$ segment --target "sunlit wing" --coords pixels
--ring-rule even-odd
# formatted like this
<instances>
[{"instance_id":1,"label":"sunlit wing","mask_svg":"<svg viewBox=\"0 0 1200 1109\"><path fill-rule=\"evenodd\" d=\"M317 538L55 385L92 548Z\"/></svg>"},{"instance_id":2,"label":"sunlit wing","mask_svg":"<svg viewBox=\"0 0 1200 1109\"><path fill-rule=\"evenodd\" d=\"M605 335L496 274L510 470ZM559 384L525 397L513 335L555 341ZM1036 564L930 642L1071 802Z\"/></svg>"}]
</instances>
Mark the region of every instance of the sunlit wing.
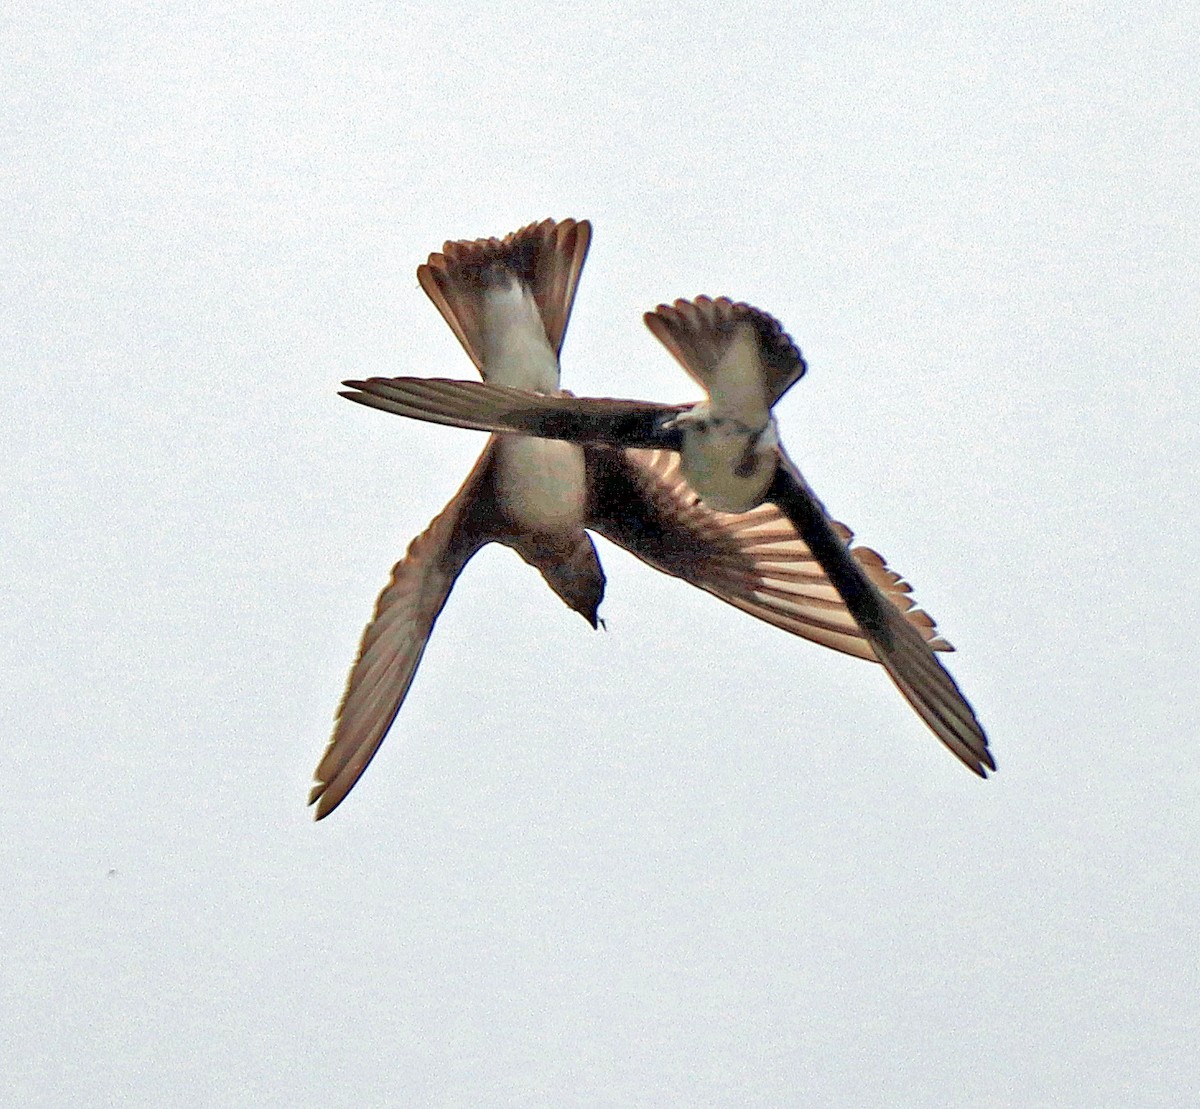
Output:
<instances>
[{"instance_id":1,"label":"sunlit wing","mask_svg":"<svg viewBox=\"0 0 1200 1109\"><path fill-rule=\"evenodd\" d=\"M490 539L477 506L491 466L493 447L490 443L460 490L424 533L414 539L403 560L394 567L391 581L378 598L374 617L367 627L340 706L334 732L314 775L316 783L310 793L309 804L317 804L316 819L324 818L337 807L355 785L378 750L408 692L436 620L464 564Z\"/></svg>"},{"instance_id":2,"label":"sunlit wing","mask_svg":"<svg viewBox=\"0 0 1200 1109\"><path fill-rule=\"evenodd\" d=\"M592 496L587 525L656 568L694 584L755 617L798 636L860 658L877 660L869 640L792 523L774 505L764 504L742 515L716 512L701 502L684 479L676 452L636 450L621 452L601 448L588 451ZM935 650L953 649L937 633L932 618L914 606L909 586L871 549L859 546L850 551L864 573ZM831 521L844 544L852 537L848 528Z\"/></svg>"}]
</instances>

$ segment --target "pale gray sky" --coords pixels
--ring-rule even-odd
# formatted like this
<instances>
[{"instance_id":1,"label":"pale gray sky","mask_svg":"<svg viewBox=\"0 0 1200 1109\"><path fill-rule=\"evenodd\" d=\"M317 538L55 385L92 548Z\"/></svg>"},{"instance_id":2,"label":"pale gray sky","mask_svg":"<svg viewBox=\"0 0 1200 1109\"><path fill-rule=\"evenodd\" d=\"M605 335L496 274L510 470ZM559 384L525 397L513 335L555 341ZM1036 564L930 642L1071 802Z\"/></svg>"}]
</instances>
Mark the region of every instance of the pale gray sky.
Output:
<instances>
[{"instance_id":1,"label":"pale gray sky","mask_svg":"<svg viewBox=\"0 0 1200 1109\"><path fill-rule=\"evenodd\" d=\"M1195 592L1200 240L1200 11L1192 4L735 4L713 11L634 3L566 5L23 5L0 20L4 203L0 207L2 530L0 705L10 799L0 812L1 1036L9 1097L21 1105L475 1105L1188 1106L1198 1098L1200 789ZM656 302L708 292L752 301L783 319L811 366L778 410L785 444L830 508L903 572L959 651L947 661L988 728L1000 773L975 781L930 735L879 670L781 634L603 544L608 632L592 633L513 553L491 547L468 566L448 604L396 728L347 804L318 826L303 803L365 621L394 561L461 483L484 438L368 412L335 396L340 379L375 374L473 375L469 362L415 281L414 268L445 239L504 233L544 216L591 218L596 233L564 351L564 383L581 393L689 400L696 390L639 322Z\"/></svg>"}]
</instances>

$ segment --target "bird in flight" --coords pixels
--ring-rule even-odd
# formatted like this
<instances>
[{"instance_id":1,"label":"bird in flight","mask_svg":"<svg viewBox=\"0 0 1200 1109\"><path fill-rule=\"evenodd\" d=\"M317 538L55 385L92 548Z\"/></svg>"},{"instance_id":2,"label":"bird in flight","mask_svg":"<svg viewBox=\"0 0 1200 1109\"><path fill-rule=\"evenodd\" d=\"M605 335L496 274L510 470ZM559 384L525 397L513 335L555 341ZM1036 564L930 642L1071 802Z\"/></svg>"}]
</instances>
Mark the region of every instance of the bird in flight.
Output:
<instances>
[{"instance_id":1,"label":"bird in flight","mask_svg":"<svg viewBox=\"0 0 1200 1109\"><path fill-rule=\"evenodd\" d=\"M935 631L932 619L912 605L907 586L871 549L850 546L851 532L832 518L780 444L771 408L807 368L797 348L775 319L759 309L724 298L703 297L661 306L644 316L647 325L709 396L694 406L543 394L487 383L411 378L347 381L347 398L388 412L452 426L577 444L605 459L622 458L628 463L670 457L679 517L691 497L690 511L703 513L727 535L771 537L775 544L746 550L756 564L756 573L742 579L742 591L717 594L743 608L751 598L770 609L754 614L827 646L880 662L909 703L940 740L972 771L984 778L995 766L982 725L934 651L952 649ZM789 627L776 614L789 611L798 622Z\"/></svg>"},{"instance_id":2,"label":"bird in flight","mask_svg":"<svg viewBox=\"0 0 1200 1109\"><path fill-rule=\"evenodd\" d=\"M367 626L309 800L321 820L337 807L359 779L386 736L407 694L435 622L466 562L488 542L508 545L538 570L564 602L595 626L606 580L587 530L596 532L660 570L684 580L777 627L859 658L877 659L871 641L794 525L770 502L737 514L710 508L685 478L682 463L715 455L717 482L725 436L717 435L713 449L690 406L633 406L654 421L665 411L683 421L659 444L628 445L620 435L604 443L548 435L544 423L528 436L512 435L513 427L499 425L460 490L398 562ZM510 403L576 403L559 389L559 354L591 235L589 222L545 220L499 239L448 242L418 269L418 280L483 376L484 382L446 383L496 391ZM851 547L847 556L900 621L933 650L951 650L926 613L914 606L907 583L868 547ZM768 360L792 380L804 371L800 354L775 322L759 313L750 326L761 329ZM690 429L701 446L681 457L674 441ZM351 398L386 408L371 382ZM848 528L828 521L843 550L852 538ZM439 383L413 379L420 387Z\"/></svg>"}]
</instances>

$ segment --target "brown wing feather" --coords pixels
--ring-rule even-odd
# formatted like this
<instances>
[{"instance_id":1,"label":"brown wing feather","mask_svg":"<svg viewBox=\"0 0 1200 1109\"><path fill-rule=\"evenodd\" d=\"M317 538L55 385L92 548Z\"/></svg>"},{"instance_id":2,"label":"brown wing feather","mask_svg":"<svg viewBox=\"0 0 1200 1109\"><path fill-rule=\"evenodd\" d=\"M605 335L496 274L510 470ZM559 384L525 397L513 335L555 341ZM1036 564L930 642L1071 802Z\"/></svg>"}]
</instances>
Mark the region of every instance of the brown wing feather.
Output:
<instances>
[{"instance_id":1,"label":"brown wing feather","mask_svg":"<svg viewBox=\"0 0 1200 1109\"><path fill-rule=\"evenodd\" d=\"M593 448L587 452L593 488L588 525L656 568L695 584L738 608L781 629L857 657L878 661L869 641L793 525L773 505L765 504L739 515L716 512L704 505L684 480L676 452L632 450L621 452ZM949 645L935 633L933 620L913 607L908 587L870 548L857 548L863 552L863 569L935 650L949 650ZM848 539L850 530L838 525Z\"/></svg>"},{"instance_id":2,"label":"brown wing feather","mask_svg":"<svg viewBox=\"0 0 1200 1109\"><path fill-rule=\"evenodd\" d=\"M793 463L784 454L769 496L793 521L868 638L874 653L914 710L946 746L971 770L983 778L995 767L983 728L953 679L932 652L920 626L904 618L894 604L889 604L864 566L852 558L818 498Z\"/></svg>"},{"instance_id":3,"label":"brown wing feather","mask_svg":"<svg viewBox=\"0 0 1200 1109\"><path fill-rule=\"evenodd\" d=\"M492 538L485 520L494 442L490 442L461 488L426 531L412 542L403 560L394 567L391 581L378 598L373 620L368 624L339 709L333 736L316 770L308 803L317 805L316 819L322 819L336 808L355 785L381 745L408 692L436 620L464 564Z\"/></svg>"},{"instance_id":4,"label":"brown wing feather","mask_svg":"<svg viewBox=\"0 0 1200 1109\"><path fill-rule=\"evenodd\" d=\"M340 394L356 403L410 418L468 429L556 438L574 442L611 445L670 446L679 434L664 426L669 418L691 407L601 398L577 398L565 393L549 395L483 382L425 378L373 378L366 381L345 381L352 390Z\"/></svg>"},{"instance_id":5,"label":"brown wing feather","mask_svg":"<svg viewBox=\"0 0 1200 1109\"><path fill-rule=\"evenodd\" d=\"M475 365L482 373L482 293L502 275L515 275L530 288L539 307L550 344L556 353L560 349L572 308L578 279L590 245L591 223L569 219L559 222L548 220L529 225L504 237L446 242L440 253L434 253L416 270L419 283L453 331Z\"/></svg>"}]
</instances>

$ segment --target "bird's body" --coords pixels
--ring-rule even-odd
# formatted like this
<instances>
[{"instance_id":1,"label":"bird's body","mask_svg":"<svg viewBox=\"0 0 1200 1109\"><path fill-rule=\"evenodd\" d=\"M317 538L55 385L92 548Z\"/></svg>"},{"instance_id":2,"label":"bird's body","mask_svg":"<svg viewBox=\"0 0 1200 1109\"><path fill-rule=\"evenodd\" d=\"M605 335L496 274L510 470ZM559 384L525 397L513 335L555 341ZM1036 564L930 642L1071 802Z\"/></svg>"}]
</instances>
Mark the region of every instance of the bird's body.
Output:
<instances>
[{"instance_id":1,"label":"bird's body","mask_svg":"<svg viewBox=\"0 0 1200 1109\"><path fill-rule=\"evenodd\" d=\"M710 507L723 512L742 513L762 503L776 471L778 440L771 408L780 395L806 371L800 352L781 330L772 330L758 311L723 299L700 298L694 302L678 302L647 314L646 322L708 394L708 398L676 417L671 425L681 432L681 467L690 484ZM763 350L769 350L778 372L768 373Z\"/></svg>"},{"instance_id":2,"label":"bird's body","mask_svg":"<svg viewBox=\"0 0 1200 1109\"><path fill-rule=\"evenodd\" d=\"M559 544L573 547L584 522L587 498L584 452L577 444L523 437L507 436L496 440L493 480L499 507L513 531L512 545L519 547L526 536L552 547ZM559 390L560 368L557 353L550 345L545 325L531 287L509 268L498 268L482 292L480 351L482 375L487 382L549 394Z\"/></svg>"}]
</instances>

